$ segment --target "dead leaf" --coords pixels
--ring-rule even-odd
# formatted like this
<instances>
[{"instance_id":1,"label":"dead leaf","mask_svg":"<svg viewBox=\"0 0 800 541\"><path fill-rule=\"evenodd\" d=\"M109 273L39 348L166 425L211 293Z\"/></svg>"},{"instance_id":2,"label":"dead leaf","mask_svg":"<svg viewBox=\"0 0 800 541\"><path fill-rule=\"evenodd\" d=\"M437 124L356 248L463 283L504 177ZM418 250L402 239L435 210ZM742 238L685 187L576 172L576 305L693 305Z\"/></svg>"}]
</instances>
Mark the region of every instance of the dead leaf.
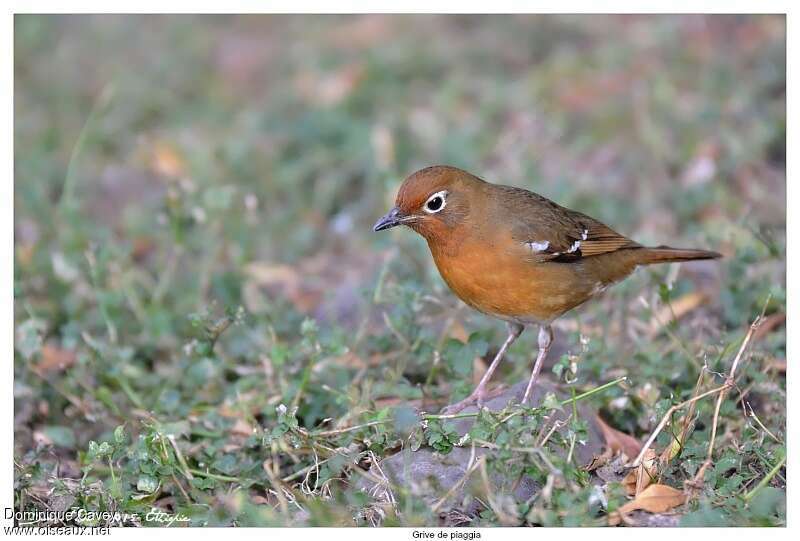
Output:
<instances>
[{"instance_id":1,"label":"dead leaf","mask_svg":"<svg viewBox=\"0 0 800 541\"><path fill-rule=\"evenodd\" d=\"M257 495L252 495L251 498L251 502L255 505L268 505L271 503L269 499L263 496Z\"/></svg>"},{"instance_id":2,"label":"dead leaf","mask_svg":"<svg viewBox=\"0 0 800 541\"><path fill-rule=\"evenodd\" d=\"M600 455L596 455L592 457L591 461L583 468L586 471L591 472L609 463L612 457L609 449L605 450L607 451Z\"/></svg>"},{"instance_id":3,"label":"dead leaf","mask_svg":"<svg viewBox=\"0 0 800 541\"><path fill-rule=\"evenodd\" d=\"M240 418L236 420L234 426L230 429L230 433L248 437L254 433L253 427L247 422L243 419Z\"/></svg>"},{"instance_id":4,"label":"dead leaf","mask_svg":"<svg viewBox=\"0 0 800 541\"><path fill-rule=\"evenodd\" d=\"M612 427L603 421L598 414L596 420L599 427L606 445L610 451L612 456L622 452L628 459L632 459L636 457L641 449L641 443L635 438Z\"/></svg>"},{"instance_id":5,"label":"dead leaf","mask_svg":"<svg viewBox=\"0 0 800 541\"><path fill-rule=\"evenodd\" d=\"M397 26L390 24L390 19L385 15L372 14L354 17L345 18L331 30L329 40L335 47L350 50L366 49L388 41L398 30Z\"/></svg>"},{"instance_id":6,"label":"dead leaf","mask_svg":"<svg viewBox=\"0 0 800 541\"><path fill-rule=\"evenodd\" d=\"M473 360L473 374L472 378L473 380L473 384L477 385L483 377L488 369L488 367L484 361L480 356L476 356Z\"/></svg>"},{"instance_id":7,"label":"dead leaf","mask_svg":"<svg viewBox=\"0 0 800 541\"><path fill-rule=\"evenodd\" d=\"M175 179L184 175L186 168L185 161L176 148L172 144L161 141L155 144L150 159L150 166L156 173L164 177Z\"/></svg>"},{"instance_id":8,"label":"dead leaf","mask_svg":"<svg viewBox=\"0 0 800 541\"><path fill-rule=\"evenodd\" d=\"M281 264L272 264L264 262L254 262L245 266L245 272L252 280L254 284L265 287L274 294L280 294L286 297L300 312L308 312L314 309L319 303L322 297L321 293L305 286L301 280L300 270L292 266Z\"/></svg>"},{"instance_id":9,"label":"dead leaf","mask_svg":"<svg viewBox=\"0 0 800 541\"><path fill-rule=\"evenodd\" d=\"M146 259L156 249L156 244L152 238L141 236L133 238L131 256L135 261L140 262Z\"/></svg>"},{"instance_id":10,"label":"dead leaf","mask_svg":"<svg viewBox=\"0 0 800 541\"><path fill-rule=\"evenodd\" d=\"M682 184L686 187L705 184L714 178L718 168L717 163L719 156L719 146L714 142L708 141L699 145L696 155L689 164L683 175Z\"/></svg>"},{"instance_id":11,"label":"dead leaf","mask_svg":"<svg viewBox=\"0 0 800 541\"><path fill-rule=\"evenodd\" d=\"M247 278L244 287L248 294L245 298L246 307L251 310L266 306L269 300L277 297L289 300L299 312L313 315L320 322L336 319L338 323L354 327L360 323L357 314L361 303L360 291L368 277L374 275L380 262L374 255L360 252L354 246L332 239L331 243L311 257L302 259L290 265L267 261L252 261L244 267Z\"/></svg>"},{"instance_id":12,"label":"dead leaf","mask_svg":"<svg viewBox=\"0 0 800 541\"><path fill-rule=\"evenodd\" d=\"M42 347L40 361L36 364L35 369L39 374L45 374L54 372L63 371L72 366L76 359L76 352L64 349L49 342Z\"/></svg>"},{"instance_id":13,"label":"dead leaf","mask_svg":"<svg viewBox=\"0 0 800 541\"><path fill-rule=\"evenodd\" d=\"M448 330L449 337L456 339L465 344L469 341L469 334L461 321L457 319L453 319Z\"/></svg>"},{"instance_id":14,"label":"dead leaf","mask_svg":"<svg viewBox=\"0 0 800 541\"><path fill-rule=\"evenodd\" d=\"M386 407L390 407L400 405L418 409L423 408L424 401L421 399L410 400L406 398L392 397L375 398L375 405L376 411Z\"/></svg>"},{"instance_id":15,"label":"dead leaf","mask_svg":"<svg viewBox=\"0 0 800 541\"><path fill-rule=\"evenodd\" d=\"M303 70L295 79L295 88L302 97L313 104L324 106L335 106L351 95L363 80L366 70L362 64L349 64L327 73L321 74Z\"/></svg>"},{"instance_id":16,"label":"dead leaf","mask_svg":"<svg viewBox=\"0 0 800 541\"><path fill-rule=\"evenodd\" d=\"M261 285L282 284L291 287L295 286L299 281L299 277L297 271L292 267L288 265L278 264L271 264L264 262L254 262L245 266L245 273Z\"/></svg>"},{"instance_id":17,"label":"dead leaf","mask_svg":"<svg viewBox=\"0 0 800 541\"><path fill-rule=\"evenodd\" d=\"M708 293L700 291L695 291L684 295L666 305L659 308L652 318L649 325L651 337L657 335L663 327L667 325L673 321L677 321L704 303L708 298Z\"/></svg>"},{"instance_id":18,"label":"dead leaf","mask_svg":"<svg viewBox=\"0 0 800 541\"><path fill-rule=\"evenodd\" d=\"M654 450L648 448L639 466L629 472L622 480L622 484L626 491L630 495L638 495L656 479L658 473L657 466L657 456Z\"/></svg>"},{"instance_id":19,"label":"dead leaf","mask_svg":"<svg viewBox=\"0 0 800 541\"><path fill-rule=\"evenodd\" d=\"M27 244L20 244L16 246L16 250L17 260L21 266L26 267L32 262L35 249L35 243L31 243Z\"/></svg>"},{"instance_id":20,"label":"dead leaf","mask_svg":"<svg viewBox=\"0 0 800 541\"><path fill-rule=\"evenodd\" d=\"M615 526L624 520L627 514L640 509L649 513L663 513L686 503L686 495L681 491L666 485L651 485L633 500L627 503L612 513L608 517L608 522L610 526Z\"/></svg>"},{"instance_id":21,"label":"dead leaf","mask_svg":"<svg viewBox=\"0 0 800 541\"><path fill-rule=\"evenodd\" d=\"M626 514L636 510L641 510L653 513L663 513L683 504L686 500L685 494L681 491L666 485L657 484L650 486L642 492L633 500L624 505L614 512L609 515L609 525L616 525L620 523Z\"/></svg>"},{"instance_id":22,"label":"dead leaf","mask_svg":"<svg viewBox=\"0 0 800 541\"><path fill-rule=\"evenodd\" d=\"M372 355L366 360L360 356L350 351L348 351L340 355L332 358L332 364L339 366L344 366L355 369L367 368L369 366L376 366L381 364L382 359L382 355Z\"/></svg>"}]
</instances>

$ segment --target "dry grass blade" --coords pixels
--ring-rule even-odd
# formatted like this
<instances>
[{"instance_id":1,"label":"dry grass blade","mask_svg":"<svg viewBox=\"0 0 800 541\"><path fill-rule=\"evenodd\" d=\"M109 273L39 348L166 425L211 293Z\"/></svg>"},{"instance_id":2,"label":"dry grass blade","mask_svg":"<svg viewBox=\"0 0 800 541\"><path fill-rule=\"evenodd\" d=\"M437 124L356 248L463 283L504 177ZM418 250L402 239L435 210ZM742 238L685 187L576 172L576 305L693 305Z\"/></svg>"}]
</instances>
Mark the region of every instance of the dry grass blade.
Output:
<instances>
[{"instance_id":1,"label":"dry grass blade","mask_svg":"<svg viewBox=\"0 0 800 541\"><path fill-rule=\"evenodd\" d=\"M765 312L771 298L771 295L765 302L759 316L752 322L732 364L728 375L726 379L724 388L717 397L714 412L712 424L712 430L706 459L690 484L696 487L702 484L705 472L713 461L713 453L716 440L718 421L721 405L729 389L735 385L735 381L736 371L743 356L747 348L764 319Z\"/></svg>"},{"instance_id":2,"label":"dry grass blade","mask_svg":"<svg viewBox=\"0 0 800 541\"><path fill-rule=\"evenodd\" d=\"M693 420L696 408L697 402L693 402L684 416L680 432L672 441L671 445L664 449L660 456L659 461L662 466L666 465L680 453L693 426ZM704 366L700 373L696 382L692 397L698 396L703 385L708 366Z\"/></svg>"},{"instance_id":3,"label":"dry grass blade","mask_svg":"<svg viewBox=\"0 0 800 541\"><path fill-rule=\"evenodd\" d=\"M744 338L731 367L728 377L723 385L694 397L671 407L663 417L647 441L636 459L630 466L637 467L641 462L645 453L653 443L658 435L675 412L702 399L719 393L714 415L711 440L709 444L709 456L713 451L719 410L724 393L735 385L735 372L752 338L753 334L760 324L767 306L771 298L770 296L764 304L761 314L754 320ZM697 475L701 477L708 464L703 465Z\"/></svg>"},{"instance_id":4,"label":"dry grass blade","mask_svg":"<svg viewBox=\"0 0 800 541\"><path fill-rule=\"evenodd\" d=\"M458 490L464 485L474 471L480 467L485 460L485 455L475 460L475 448L473 444L470 459L468 463L469 465L465 473L460 480L451 487L444 496L439 499L431 508L432 512L436 513L447 500Z\"/></svg>"},{"instance_id":5,"label":"dry grass blade","mask_svg":"<svg viewBox=\"0 0 800 541\"><path fill-rule=\"evenodd\" d=\"M666 425L673 414L677 411L698 401L718 393L729 387L722 385L671 407L665 414L644 445L641 451L635 460L630 465L630 467L636 467L640 465L646 452L652 445L658 435Z\"/></svg>"}]
</instances>

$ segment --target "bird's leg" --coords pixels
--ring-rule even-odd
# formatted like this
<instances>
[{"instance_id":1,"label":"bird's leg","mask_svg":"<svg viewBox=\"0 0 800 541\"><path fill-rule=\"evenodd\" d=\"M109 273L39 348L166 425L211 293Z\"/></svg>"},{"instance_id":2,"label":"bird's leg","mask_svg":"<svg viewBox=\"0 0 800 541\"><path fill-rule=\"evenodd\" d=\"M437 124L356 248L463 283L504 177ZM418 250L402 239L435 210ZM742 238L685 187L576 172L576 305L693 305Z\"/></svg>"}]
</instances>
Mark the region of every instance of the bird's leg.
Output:
<instances>
[{"instance_id":1,"label":"bird's leg","mask_svg":"<svg viewBox=\"0 0 800 541\"><path fill-rule=\"evenodd\" d=\"M443 411L444 414L451 414L459 412L467 406L475 402L480 405L485 397L486 393L486 387L494 372L499 365L509 347L514 343L524 330L524 326L517 323L508 323L508 329L509 333L507 338L489 366L487 370L474 390L467 398L447 407Z\"/></svg>"},{"instance_id":2,"label":"bird's leg","mask_svg":"<svg viewBox=\"0 0 800 541\"><path fill-rule=\"evenodd\" d=\"M538 354L521 404L527 404L531 394L534 384L541 369L544 360L549 350L553 337L552 328L548 325L541 325L538 336Z\"/></svg>"}]
</instances>

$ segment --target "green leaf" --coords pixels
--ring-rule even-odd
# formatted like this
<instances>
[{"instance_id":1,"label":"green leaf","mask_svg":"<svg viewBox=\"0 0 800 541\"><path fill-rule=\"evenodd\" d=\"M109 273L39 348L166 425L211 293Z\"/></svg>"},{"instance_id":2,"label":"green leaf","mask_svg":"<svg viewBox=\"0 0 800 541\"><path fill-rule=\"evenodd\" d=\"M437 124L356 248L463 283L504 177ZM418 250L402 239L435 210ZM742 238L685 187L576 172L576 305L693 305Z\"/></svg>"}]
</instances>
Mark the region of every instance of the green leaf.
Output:
<instances>
[{"instance_id":1,"label":"green leaf","mask_svg":"<svg viewBox=\"0 0 800 541\"><path fill-rule=\"evenodd\" d=\"M151 476L147 475L142 475L138 478L137 485L137 490L145 493L150 494L154 492L158 489L159 483L157 479Z\"/></svg>"},{"instance_id":2,"label":"green leaf","mask_svg":"<svg viewBox=\"0 0 800 541\"><path fill-rule=\"evenodd\" d=\"M49 426L45 426L41 432L57 446L72 449L75 447L76 439L74 432L71 428L64 426Z\"/></svg>"},{"instance_id":3,"label":"green leaf","mask_svg":"<svg viewBox=\"0 0 800 541\"><path fill-rule=\"evenodd\" d=\"M88 459L93 460L101 459L112 455L113 449L108 442L102 442L99 444L94 441L90 441L89 444Z\"/></svg>"},{"instance_id":4,"label":"green leaf","mask_svg":"<svg viewBox=\"0 0 800 541\"><path fill-rule=\"evenodd\" d=\"M172 436L177 438L189 434L190 430L190 426L188 421L183 420L163 424L159 426L158 431L165 436Z\"/></svg>"},{"instance_id":5,"label":"green leaf","mask_svg":"<svg viewBox=\"0 0 800 541\"><path fill-rule=\"evenodd\" d=\"M318 326L315 320L311 318L305 318L301 324L301 334L306 337L311 337L315 336L318 332Z\"/></svg>"},{"instance_id":6,"label":"green leaf","mask_svg":"<svg viewBox=\"0 0 800 541\"><path fill-rule=\"evenodd\" d=\"M542 403L542 407L549 410L553 410L554 409L563 411L562 407L559 400L557 398L554 393L547 393Z\"/></svg>"},{"instance_id":7,"label":"green leaf","mask_svg":"<svg viewBox=\"0 0 800 541\"><path fill-rule=\"evenodd\" d=\"M403 434L408 434L415 428L419 421L418 414L414 408L407 406L399 406L393 409L394 429Z\"/></svg>"},{"instance_id":8,"label":"green leaf","mask_svg":"<svg viewBox=\"0 0 800 541\"><path fill-rule=\"evenodd\" d=\"M22 356L28 361L40 350L42 342L41 335L44 331L46 327L43 321L36 319L28 319L19 325L16 330L16 335L15 346Z\"/></svg>"},{"instance_id":9,"label":"green leaf","mask_svg":"<svg viewBox=\"0 0 800 541\"><path fill-rule=\"evenodd\" d=\"M730 521L723 511L717 509L713 509L709 507L704 507L699 510L689 513L683 516L680 521L680 526L685 527L725 527L731 525Z\"/></svg>"},{"instance_id":10,"label":"green leaf","mask_svg":"<svg viewBox=\"0 0 800 541\"><path fill-rule=\"evenodd\" d=\"M213 478L204 478L197 476L192 479L191 483L193 486L201 490L211 490L216 487L217 483Z\"/></svg>"},{"instance_id":11,"label":"green leaf","mask_svg":"<svg viewBox=\"0 0 800 541\"><path fill-rule=\"evenodd\" d=\"M671 294L670 287L665 283L659 283L659 297L662 303L668 304L670 297L670 292Z\"/></svg>"},{"instance_id":12,"label":"green leaf","mask_svg":"<svg viewBox=\"0 0 800 541\"><path fill-rule=\"evenodd\" d=\"M766 518L780 514L782 510L786 508L786 493L782 490L775 487L766 486L759 490L749 503L749 507L752 513L757 516Z\"/></svg>"},{"instance_id":13,"label":"green leaf","mask_svg":"<svg viewBox=\"0 0 800 541\"><path fill-rule=\"evenodd\" d=\"M237 460L235 456L231 454L226 454L212 463L212 467L217 470L225 474L230 475L236 474L239 470L239 466Z\"/></svg>"}]
</instances>

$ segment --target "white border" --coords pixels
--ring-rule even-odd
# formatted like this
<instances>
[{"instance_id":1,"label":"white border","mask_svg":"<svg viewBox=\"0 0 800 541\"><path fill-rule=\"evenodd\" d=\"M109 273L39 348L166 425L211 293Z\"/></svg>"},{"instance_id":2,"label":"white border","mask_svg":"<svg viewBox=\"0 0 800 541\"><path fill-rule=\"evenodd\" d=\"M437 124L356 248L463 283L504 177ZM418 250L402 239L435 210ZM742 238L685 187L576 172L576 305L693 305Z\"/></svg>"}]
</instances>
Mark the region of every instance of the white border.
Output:
<instances>
[{"instance_id":1,"label":"white border","mask_svg":"<svg viewBox=\"0 0 800 541\"><path fill-rule=\"evenodd\" d=\"M290 0L259 1L251 0L229 0L221 4L198 0L188 2L141 0L137 2L116 2L113 6L101 1L75 1L67 3L50 0L12 1L4 19L0 36L4 45L0 70L6 92L6 103L2 110L6 128L2 133L2 145L9 182L2 183L0 190L0 218L4 232L2 267L2 346L9 356L5 368L3 399L5 405L2 424L6 436L13 433L13 234L13 13L79 13L102 12L127 13L235 13L239 12L280 13L413 13L566 13L570 12L603 13L787 13L787 119L796 118L798 58L793 5L788 1L767 0L759 2L736 0L705 2L682 0L641 2L637 1L544 1L526 4L509 0L493 0L490 4L471 1L384 1L379 5L361 0L330 2ZM788 400L787 446L789 454L787 473L788 528L763 532L759 529L692 530L652 529L644 530L625 528L536 530L499 528L472 530L480 532L482 540L503 538L530 539L531 535L603 538L634 536L661 539L677 536L709 536L722 534L730 538L751 538L766 534L772 537L784 538L797 528L800 499L796 495L794 473L800 448L795 391L798 386L790 374L787 384ZM386 539L414 539L411 528L355 529L319 528L312 531L299 529L196 529L114 529L111 534L117 538L131 538L144 534L158 538L198 536L212 538L224 535L279 539L309 535L331 539L372 539L376 536ZM798 282L794 271L799 269L794 244L796 221L792 213L787 213L787 360L796 351ZM3 443L0 459L3 488L2 508L12 504L13 444L10 438ZM797 189L790 180L796 169L793 158L798 155L794 124L787 129L787 207L794 209L793 203L800 202ZM438 532L437 527L416 530Z\"/></svg>"},{"instance_id":2,"label":"white border","mask_svg":"<svg viewBox=\"0 0 800 541\"><path fill-rule=\"evenodd\" d=\"M647 2L632 0L546 0L534 1L494 0L490 2L481 2L473 0L384 0L378 3L365 0L346 0L337 2L317 0L231 0L227 2L166 0L117 1L112 4L96 0L74 0L70 2L60 2L56 0L11 0L11 12L24 13L481 13L640 13L785 13L790 10L791 2L787 0L763 0L759 2L748 0L708 0L702 1L680 0L654 0Z\"/></svg>"}]
</instances>

